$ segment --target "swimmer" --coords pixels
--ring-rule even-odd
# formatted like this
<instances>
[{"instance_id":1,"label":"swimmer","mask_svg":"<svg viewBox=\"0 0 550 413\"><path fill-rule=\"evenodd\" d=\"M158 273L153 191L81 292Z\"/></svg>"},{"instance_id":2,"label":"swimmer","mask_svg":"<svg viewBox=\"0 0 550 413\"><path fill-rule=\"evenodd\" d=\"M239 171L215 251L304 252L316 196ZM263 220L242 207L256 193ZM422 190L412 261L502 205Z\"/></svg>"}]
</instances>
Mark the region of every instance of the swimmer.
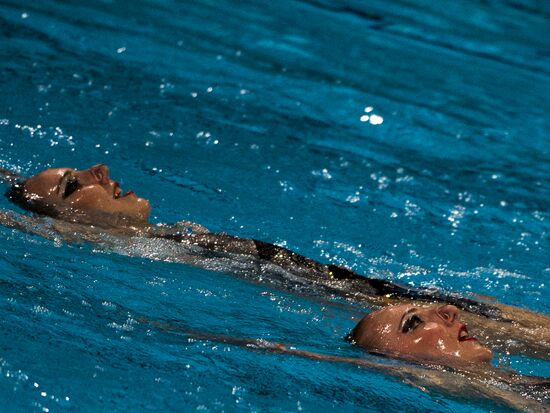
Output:
<instances>
[{"instance_id":1,"label":"swimmer","mask_svg":"<svg viewBox=\"0 0 550 413\"><path fill-rule=\"evenodd\" d=\"M360 357L344 357L300 350L282 343L259 339L255 340L194 330L173 324L150 320L143 317L136 317L139 322L163 331L180 333L194 339L223 343L244 347L251 350L282 354L320 361L350 364L391 375L417 387L424 391L434 389L454 396L485 399L504 404L515 409L534 411L542 411L550 402L550 380L539 377L521 375L509 369L505 370L491 366L492 351L468 332L468 328L460 321L461 314L459 309L451 305L398 305L383 308L364 316L345 339L351 343L376 356L406 361L403 363L387 363Z\"/></svg>"},{"instance_id":2,"label":"swimmer","mask_svg":"<svg viewBox=\"0 0 550 413\"><path fill-rule=\"evenodd\" d=\"M333 265L323 264L295 253L285 248L257 240L210 232L203 226L188 222L181 222L173 226L149 224L150 204L146 199L138 197L133 191L124 192L118 183L110 178L108 166L100 164L84 170L68 168L49 168L27 179L23 179L10 171L0 171L0 176L12 186L6 195L13 202L38 215L38 217L18 216L12 212L0 212L0 222L7 226L49 237L60 237L69 242L113 243L113 235L117 240L125 239L136 245L136 237L145 242L151 240L168 242L182 248L170 248L164 257L160 251L151 258L188 263L210 269L234 272L254 280L267 271L274 276L268 281L276 284L279 276L281 287L299 290L313 285L330 293L368 302L375 306L421 302L443 302L465 309L468 323L476 326L493 344L496 349L548 359L550 340L550 320L542 315L497 303L489 304L432 289L421 289L396 284L380 279L364 277L348 269ZM38 223L41 216L55 218Z\"/></svg>"},{"instance_id":3,"label":"swimmer","mask_svg":"<svg viewBox=\"0 0 550 413\"><path fill-rule=\"evenodd\" d=\"M496 318L500 317L498 309L478 302L450 294L445 295L440 292L416 289L396 285L383 280L369 278L360 276L347 269L333 265L324 265L295 253L285 248L257 240L240 238L224 234L213 234L200 225L188 222L180 223L176 226L157 226L147 223L151 208L147 200L139 197L132 191L124 192L118 183L110 178L107 165L99 164L81 171L70 168L53 168L47 169L25 180L16 181L14 174L5 173L14 184L7 194L8 198L25 209L63 221L96 226L111 229L125 230L136 235L170 240L183 244L201 247L209 253L225 253L253 257L307 277L358 281L372 295L382 296L395 294L401 297L435 299L441 301L452 302L468 310Z\"/></svg>"},{"instance_id":4,"label":"swimmer","mask_svg":"<svg viewBox=\"0 0 550 413\"><path fill-rule=\"evenodd\" d=\"M363 317L347 337L348 340L369 351L397 358L413 358L419 361L450 365L458 365L482 363L490 363L492 356L492 351L479 342L476 338L470 335L465 324L460 321L460 310L452 305L443 305L423 307L405 304L380 309Z\"/></svg>"},{"instance_id":5,"label":"swimmer","mask_svg":"<svg viewBox=\"0 0 550 413\"><path fill-rule=\"evenodd\" d=\"M519 395L534 399L545 404L550 403L550 379L520 375L510 370L506 371L492 367L491 362L493 354L491 350L479 341L475 336L470 334L466 325L461 320L461 311L453 305L426 305L422 306L406 304L387 307L373 312L364 316L346 337L348 341L371 353L391 358L400 359L430 365L447 366L464 375L469 379L496 385L494 397L502 397L505 393L500 391L504 386L511 391L504 399L517 408L528 408L521 401ZM543 407L532 408L537 410Z\"/></svg>"},{"instance_id":6,"label":"swimmer","mask_svg":"<svg viewBox=\"0 0 550 413\"><path fill-rule=\"evenodd\" d=\"M104 165L96 165L82 171L69 168L53 168L47 169L21 182L15 183L7 195L9 199L30 211L68 221L97 225L105 227L114 226L145 226L150 213L150 206L147 200L137 197L133 191L123 192L118 183L109 177L109 168ZM14 180L14 174L9 177Z\"/></svg>"}]
</instances>

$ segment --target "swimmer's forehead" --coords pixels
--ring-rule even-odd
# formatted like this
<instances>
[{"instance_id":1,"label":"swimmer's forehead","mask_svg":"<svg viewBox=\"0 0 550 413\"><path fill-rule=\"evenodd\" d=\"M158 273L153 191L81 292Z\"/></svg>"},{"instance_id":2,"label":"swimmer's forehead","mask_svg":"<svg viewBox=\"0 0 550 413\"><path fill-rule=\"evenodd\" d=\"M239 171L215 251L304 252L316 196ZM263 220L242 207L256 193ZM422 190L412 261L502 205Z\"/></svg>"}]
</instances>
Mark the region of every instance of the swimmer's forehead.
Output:
<instances>
[{"instance_id":1,"label":"swimmer's forehead","mask_svg":"<svg viewBox=\"0 0 550 413\"><path fill-rule=\"evenodd\" d=\"M56 177L58 178L63 176L66 172L70 171L74 171L76 169L66 167L62 167L60 168L49 168L42 171L35 175L35 176L46 177L44 178L50 177L54 178Z\"/></svg>"},{"instance_id":2,"label":"swimmer's forehead","mask_svg":"<svg viewBox=\"0 0 550 413\"><path fill-rule=\"evenodd\" d=\"M384 307L373 312L370 315L371 318L376 318L385 315L391 315L402 314L409 311L413 311L420 307L415 305L409 304L403 304L399 305Z\"/></svg>"},{"instance_id":3,"label":"swimmer's forehead","mask_svg":"<svg viewBox=\"0 0 550 413\"><path fill-rule=\"evenodd\" d=\"M355 332L357 341L363 346L369 348L386 348L388 344L388 337L392 337L396 339L395 335L399 330L401 320L408 311L413 312L419 307L410 304L399 305L384 307L365 316L360 322L356 328Z\"/></svg>"},{"instance_id":4,"label":"swimmer's forehead","mask_svg":"<svg viewBox=\"0 0 550 413\"><path fill-rule=\"evenodd\" d=\"M434 307L434 305L426 303L422 303L416 304L403 304L390 306L381 308L371 313L371 315L386 313L404 313L410 311L417 310Z\"/></svg>"},{"instance_id":5,"label":"swimmer's forehead","mask_svg":"<svg viewBox=\"0 0 550 413\"><path fill-rule=\"evenodd\" d=\"M25 184L27 191L35 193L40 194L44 191L47 191L58 185L58 184L61 179L67 172L74 171L74 169L70 168L49 168L45 170L28 179Z\"/></svg>"},{"instance_id":6,"label":"swimmer's forehead","mask_svg":"<svg viewBox=\"0 0 550 413\"><path fill-rule=\"evenodd\" d=\"M367 316L367 321L372 327L383 326L391 324L399 323L404 315L408 313L412 313L423 308L431 307L428 305L423 305L403 304L389 307L385 307L378 310L372 313Z\"/></svg>"},{"instance_id":7,"label":"swimmer's forehead","mask_svg":"<svg viewBox=\"0 0 550 413\"><path fill-rule=\"evenodd\" d=\"M52 182L58 182L60 178L61 178L68 172L76 171L72 168L63 167L65 168L49 168L45 170L40 172L29 179L29 181L34 180L39 180L44 183L51 181Z\"/></svg>"}]
</instances>

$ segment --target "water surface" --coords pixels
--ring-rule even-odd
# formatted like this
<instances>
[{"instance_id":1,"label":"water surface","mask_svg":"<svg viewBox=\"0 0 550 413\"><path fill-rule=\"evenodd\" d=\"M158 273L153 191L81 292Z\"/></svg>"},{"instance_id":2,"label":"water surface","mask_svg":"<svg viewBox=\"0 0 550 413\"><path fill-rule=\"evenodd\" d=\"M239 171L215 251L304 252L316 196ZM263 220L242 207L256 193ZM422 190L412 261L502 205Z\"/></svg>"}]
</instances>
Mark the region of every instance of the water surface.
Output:
<instances>
[{"instance_id":1,"label":"water surface","mask_svg":"<svg viewBox=\"0 0 550 413\"><path fill-rule=\"evenodd\" d=\"M275 2L247 1L43 1L34 3L1 0L0 5L0 165L29 175L51 165L85 167L100 162L109 164L114 178L152 201L154 222L196 221L213 230L277 243L319 260L349 266L358 272L418 286L435 286L493 296L500 301L549 314L550 146L548 135L550 106L550 51L547 40L550 10L545 3L533 1L279 1ZM241 280L230 275L96 250L91 246L62 245L2 228L0 232L1 282L0 399L12 411L299 411L474 411L499 408L460 398L426 393L378 374L349 367L260 353L157 331L139 323L135 318L170 319L195 329L279 341L312 351L365 357L340 339L368 307L294 294ZM548 363L496 354L495 361L527 373L550 376ZM15 208L2 198L1 208Z\"/></svg>"}]
</instances>

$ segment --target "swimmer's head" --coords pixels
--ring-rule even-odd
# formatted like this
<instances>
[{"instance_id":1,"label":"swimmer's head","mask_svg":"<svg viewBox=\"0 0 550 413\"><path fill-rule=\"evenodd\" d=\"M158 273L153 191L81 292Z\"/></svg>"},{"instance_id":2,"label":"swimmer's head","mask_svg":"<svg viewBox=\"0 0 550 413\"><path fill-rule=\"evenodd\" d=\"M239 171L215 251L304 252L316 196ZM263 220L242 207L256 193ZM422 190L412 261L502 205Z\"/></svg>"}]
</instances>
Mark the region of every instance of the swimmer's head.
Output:
<instances>
[{"instance_id":1,"label":"swimmer's head","mask_svg":"<svg viewBox=\"0 0 550 413\"><path fill-rule=\"evenodd\" d=\"M469 335L465 325L459 322L460 311L453 305L429 306L398 305L384 308L367 315L357 324L348 337L353 342L369 351L380 353L393 357L444 364L489 363L492 357L492 351L481 344L476 339Z\"/></svg>"},{"instance_id":2,"label":"swimmer's head","mask_svg":"<svg viewBox=\"0 0 550 413\"><path fill-rule=\"evenodd\" d=\"M101 225L107 222L111 224L115 222L131 224L146 223L150 212L150 206L148 201L138 197L131 191L123 193L117 182L110 179L108 166L104 165L96 165L81 171L69 168L53 168L47 169L21 182L15 183L6 195L14 202L31 211L67 220Z\"/></svg>"}]
</instances>

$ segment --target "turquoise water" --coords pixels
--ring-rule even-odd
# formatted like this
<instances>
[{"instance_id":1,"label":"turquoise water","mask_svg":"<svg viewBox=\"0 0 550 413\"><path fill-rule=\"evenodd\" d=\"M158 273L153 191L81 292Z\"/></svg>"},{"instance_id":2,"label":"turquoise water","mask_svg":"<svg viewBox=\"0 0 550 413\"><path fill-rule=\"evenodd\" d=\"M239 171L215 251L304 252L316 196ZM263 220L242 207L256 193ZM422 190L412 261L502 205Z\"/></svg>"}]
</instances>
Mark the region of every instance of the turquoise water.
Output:
<instances>
[{"instance_id":1,"label":"turquoise water","mask_svg":"<svg viewBox=\"0 0 550 413\"><path fill-rule=\"evenodd\" d=\"M489 295L507 303L549 314L550 151L550 49L547 43L550 8L541 1L276 1L141 1L18 2L1 0L0 5L0 165L29 175L49 166L85 167L100 162L110 164L112 177L152 201L154 222L196 221L213 230L278 243L317 260L349 266L358 272L418 286L434 286ZM183 265L121 255L86 245L66 245L0 228L0 405L11 411L62 412L129 411L482 411L499 407L434 392L428 394L383 375L351 367L263 353L210 342L189 340L185 335L160 331L138 322L139 317L170 321L197 330L278 341L317 352L365 357L340 339L368 307L325 296L313 297ZM549 363L497 354L495 361L530 374L550 376ZM3 198L0 208L15 209Z\"/></svg>"}]
</instances>

